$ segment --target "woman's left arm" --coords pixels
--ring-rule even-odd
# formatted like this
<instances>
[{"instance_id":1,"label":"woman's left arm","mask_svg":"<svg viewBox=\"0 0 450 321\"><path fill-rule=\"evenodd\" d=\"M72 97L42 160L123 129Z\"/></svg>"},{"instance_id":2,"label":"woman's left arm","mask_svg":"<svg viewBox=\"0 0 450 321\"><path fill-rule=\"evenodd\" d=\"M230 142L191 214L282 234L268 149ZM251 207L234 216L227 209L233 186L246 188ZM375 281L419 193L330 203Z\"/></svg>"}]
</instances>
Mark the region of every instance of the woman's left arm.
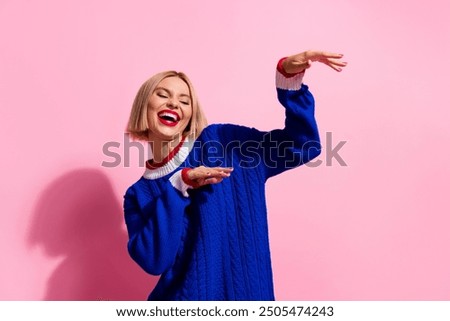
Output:
<instances>
[{"instance_id":1,"label":"woman's left arm","mask_svg":"<svg viewBox=\"0 0 450 321\"><path fill-rule=\"evenodd\" d=\"M263 158L264 166L266 170L266 178L276 175L288 169L296 167L310 161L319 155L321 150L319 134L314 114L314 99L307 86L302 83L303 78L306 69L310 68L313 62L321 62L337 71L341 71L347 64L340 60L344 55L319 51L307 51L302 53L281 59L277 65L276 80L278 99L285 108L286 112L285 125L284 129L273 130L265 134L262 141Z\"/></svg>"}]
</instances>

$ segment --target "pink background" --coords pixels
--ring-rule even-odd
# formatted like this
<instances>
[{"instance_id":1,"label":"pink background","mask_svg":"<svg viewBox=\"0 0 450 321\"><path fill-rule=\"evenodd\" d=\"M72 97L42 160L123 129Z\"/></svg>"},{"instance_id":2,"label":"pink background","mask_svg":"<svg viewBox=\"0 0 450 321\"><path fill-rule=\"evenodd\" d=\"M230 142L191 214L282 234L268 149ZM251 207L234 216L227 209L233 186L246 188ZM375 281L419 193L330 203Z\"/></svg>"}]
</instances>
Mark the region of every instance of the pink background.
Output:
<instances>
[{"instance_id":1,"label":"pink background","mask_svg":"<svg viewBox=\"0 0 450 321\"><path fill-rule=\"evenodd\" d=\"M142 272L126 253L126 235L121 209L123 192L142 174L134 156L130 167L104 168L102 162L112 160L102 154L102 145L109 141L123 142L123 132L134 96L141 83L156 72L168 69L183 70L192 78L210 122L229 122L253 126L264 130L282 126L283 112L276 101L274 85L274 66L280 57L315 48L345 53L349 66L341 74L315 64L304 79L316 97L318 121L323 141L328 131L333 133L333 147L340 141L348 141L339 153L349 166L343 167L333 160L333 166L306 167L285 173L271 180L267 188L272 253L277 300L450 300L450 208L448 191L450 174L449 123L450 28L448 1L334 1L330 0L296 1L54 1L1 0L0 5L0 127L2 140L0 244L0 300L74 299L95 300L144 300L157 279Z\"/></svg>"}]
</instances>

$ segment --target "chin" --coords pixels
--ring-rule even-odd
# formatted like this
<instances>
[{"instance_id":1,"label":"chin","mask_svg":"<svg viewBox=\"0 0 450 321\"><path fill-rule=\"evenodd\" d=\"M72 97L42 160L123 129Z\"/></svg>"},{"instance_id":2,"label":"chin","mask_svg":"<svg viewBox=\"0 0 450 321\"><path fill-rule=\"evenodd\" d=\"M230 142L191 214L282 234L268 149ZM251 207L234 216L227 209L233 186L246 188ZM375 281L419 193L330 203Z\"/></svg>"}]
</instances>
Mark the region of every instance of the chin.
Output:
<instances>
[{"instance_id":1,"label":"chin","mask_svg":"<svg viewBox=\"0 0 450 321\"><path fill-rule=\"evenodd\" d=\"M160 129L152 132L154 133L150 136L150 139L155 138L157 138L161 140L171 141L178 137L180 137L183 135L184 129L183 130L174 128L175 129L164 128L166 129Z\"/></svg>"}]
</instances>

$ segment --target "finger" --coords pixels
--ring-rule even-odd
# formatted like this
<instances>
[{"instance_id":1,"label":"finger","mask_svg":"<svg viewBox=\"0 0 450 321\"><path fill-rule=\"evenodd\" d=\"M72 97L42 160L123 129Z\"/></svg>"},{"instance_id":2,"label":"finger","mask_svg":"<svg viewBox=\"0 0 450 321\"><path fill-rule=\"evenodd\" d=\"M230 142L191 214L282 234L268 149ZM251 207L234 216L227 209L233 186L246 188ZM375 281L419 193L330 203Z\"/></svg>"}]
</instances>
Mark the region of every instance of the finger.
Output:
<instances>
[{"instance_id":1,"label":"finger","mask_svg":"<svg viewBox=\"0 0 450 321\"><path fill-rule=\"evenodd\" d=\"M228 173L230 173L235 169L231 167L215 167L213 168L212 169L223 172Z\"/></svg>"},{"instance_id":2,"label":"finger","mask_svg":"<svg viewBox=\"0 0 450 321\"><path fill-rule=\"evenodd\" d=\"M217 184L221 182L222 182L223 178L210 177L210 178L205 179L201 179L199 182L199 186L202 186L212 184Z\"/></svg>"},{"instance_id":3,"label":"finger","mask_svg":"<svg viewBox=\"0 0 450 321\"><path fill-rule=\"evenodd\" d=\"M223 181L223 178L212 177L214 178L209 178L205 180L206 183L211 184L217 184Z\"/></svg>"},{"instance_id":4,"label":"finger","mask_svg":"<svg viewBox=\"0 0 450 321\"><path fill-rule=\"evenodd\" d=\"M331 64L336 65L334 66L345 67L347 64L347 62L343 62L343 61L332 59L328 59L328 62Z\"/></svg>"},{"instance_id":5,"label":"finger","mask_svg":"<svg viewBox=\"0 0 450 321\"><path fill-rule=\"evenodd\" d=\"M230 176L230 172L228 170L227 172L222 170L211 169L211 171L209 171L208 175L204 176L207 178L208 177L228 177Z\"/></svg>"},{"instance_id":6,"label":"finger","mask_svg":"<svg viewBox=\"0 0 450 321\"><path fill-rule=\"evenodd\" d=\"M231 173L229 172L220 172L220 176L226 178L226 177L230 177L231 175Z\"/></svg>"},{"instance_id":7,"label":"finger","mask_svg":"<svg viewBox=\"0 0 450 321\"><path fill-rule=\"evenodd\" d=\"M317 57L318 56L320 56L328 58L334 58L339 59L343 57L343 54L338 53L334 53L323 51L313 51L311 54Z\"/></svg>"},{"instance_id":8,"label":"finger","mask_svg":"<svg viewBox=\"0 0 450 321\"><path fill-rule=\"evenodd\" d=\"M318 61L332 68L337 71L342 71L343 67L344 67L348 64L346 62L342 62L334 59L320 59Z\"/></svg>"},{"instance_id":9,"label":"finger","mask_svg":"<svg viewBox=\"0 0 450 321\"><path fill-rule=\"evenodd\" d=\"M218 170L211 168L206 169L208 170L200 170L193 173L192 177L193 180L198 179L219 178L229 177L231 174L230 170L226 171Z\"/></svg>"},{"instance_id":10,"label":"finger","mask_svg":"<svg viewBox=\"0 0 450 321\"><path fill-rule=\"evenodd\" d=\"M218 172L211 173L207 178L225 178L230 177L231 173L227 173L222 171L218 171Z\"/></svg>"},{"instance_id":11,"label":"finger","mask_svg":"<svg viewBox=\"0 0 450 321\"><path fill-rule=\"evenodd\" d=\"M340 72L341 70L342 72L342 67L337 66L333 64L326 62L325 64L330 67L336 71Z\"/></svg>"},{"instance_id":12,"label":"finger","mask_svg":"<svg viewBox=\"0 0 450 321\"><path fill-rule=\"evenodd\" d=\"M234 169L235 168L229 167L216 167L212 168L209 168L210 175L215 175L220 176L222 175L229 176Z\"/></svg>"},{"instance_id":13,"label":"finger","mask_svg":"<svg viewBox=\"0 0 450 321\"><path fill-rule=\"evenodd\" d=\"M318 52L313 52L309 57L310 60L315 61L323 62L325 60L335 60L340 59L344 56L340 54L338 54L325 52L321 52L317 51Z\"/></svg>"}]
</instances>

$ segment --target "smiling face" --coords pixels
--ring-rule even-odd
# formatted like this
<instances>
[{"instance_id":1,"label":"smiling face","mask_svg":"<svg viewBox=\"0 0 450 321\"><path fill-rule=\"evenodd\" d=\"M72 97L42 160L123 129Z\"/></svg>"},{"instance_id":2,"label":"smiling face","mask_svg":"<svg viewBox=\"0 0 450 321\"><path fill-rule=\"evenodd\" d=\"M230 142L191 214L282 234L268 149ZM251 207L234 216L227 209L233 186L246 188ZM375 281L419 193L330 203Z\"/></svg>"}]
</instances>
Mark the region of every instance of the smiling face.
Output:
<instances>
[{"instance_id":1,"label":"smiling face","mask_svg":"<svg viewBox=\"0 0 450 321\"><path fill-rule=\"evenodd\" d=\"M169 142L180 139L181 136L190 122L192 115L192 101L188 85L179 77L174 76L165 78L160 82L151 95L148 102L147 114L149 141L165 141Z\"/></svg>"}]
</instances>

